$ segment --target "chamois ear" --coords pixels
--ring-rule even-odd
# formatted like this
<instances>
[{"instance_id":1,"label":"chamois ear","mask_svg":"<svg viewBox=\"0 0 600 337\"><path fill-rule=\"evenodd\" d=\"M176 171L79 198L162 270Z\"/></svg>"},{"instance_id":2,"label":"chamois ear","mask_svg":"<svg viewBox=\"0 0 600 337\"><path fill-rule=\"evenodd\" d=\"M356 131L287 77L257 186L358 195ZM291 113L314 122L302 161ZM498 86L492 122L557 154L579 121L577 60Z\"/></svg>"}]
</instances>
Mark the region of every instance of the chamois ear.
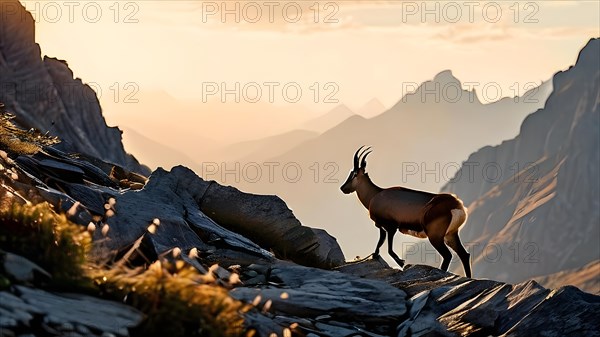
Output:
<instances>
[{"instance_id":1,"label":"chamois ear","mask_svg":"<svg viewBox=\"0 0 600 337\"><path fill-rule=\"evenodd\" d=\"M367 149L362 158L361 164L360 168L364 170L365 168L366 170L366 159L368 155L372 152L369 147Z\"/></svg>"}]
</instances>

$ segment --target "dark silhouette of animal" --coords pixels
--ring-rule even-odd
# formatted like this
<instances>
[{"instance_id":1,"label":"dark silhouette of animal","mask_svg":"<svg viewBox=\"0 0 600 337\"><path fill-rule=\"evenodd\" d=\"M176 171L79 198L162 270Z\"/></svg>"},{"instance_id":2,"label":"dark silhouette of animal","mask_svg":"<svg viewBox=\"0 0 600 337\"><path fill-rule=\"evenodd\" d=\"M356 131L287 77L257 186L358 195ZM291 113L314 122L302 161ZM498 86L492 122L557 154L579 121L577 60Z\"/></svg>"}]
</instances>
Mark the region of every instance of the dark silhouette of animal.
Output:
<instances>
[{"instance_id":1,"label":"dark silhouette of animal","mask_svg":"<svg viewBox=\"0 0 600 337\"><path fill-rule=\"evenodd\" d=\"M446 272L453 256L448 247L452 248L458 255L463 265L466 276L471 278L470 255L461 243L458 233L459 229L465 222L467 218L467 210L460 199L454 195L445 193L435 194L401 187L381 188L374 184L366 172L366 158L370 152L370 147L362 151L364 146L357 150L354 156L354 167L345 183L341 187L341 191L346 194L356 192L361 203L368 209L370 217L381 232L373 257L378 257L380 248L388 235L388 253L402 268L405 261L399 257L393 250L393 238L397 230L405 234L420 238L428 238L430 242L443 258L440 268Z\"/></svg>"}]
</instances>

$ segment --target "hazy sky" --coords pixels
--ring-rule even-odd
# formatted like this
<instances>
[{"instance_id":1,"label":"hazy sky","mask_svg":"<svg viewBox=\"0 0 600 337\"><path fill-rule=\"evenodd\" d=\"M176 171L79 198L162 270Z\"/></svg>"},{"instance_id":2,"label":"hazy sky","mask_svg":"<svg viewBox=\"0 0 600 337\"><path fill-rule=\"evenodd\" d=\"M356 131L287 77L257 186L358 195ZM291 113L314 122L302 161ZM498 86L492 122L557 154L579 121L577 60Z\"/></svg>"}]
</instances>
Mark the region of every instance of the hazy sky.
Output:
<instances>
[{"instance_id":1,"label":"hazy sky","mask_svg":"<svg viewBox=\"0 0 600 337\"><path fill-rule=\"evenodd\" d=\"M441 70L450 69L462 82L473 82L476 90L491 82L499 83L502 96L520 95L528 82L538 83L574 63L577 51L592 37L600 35L599 1L582 1L478 2L340 1L322 2L306 1L284 2L262 1L138 1L62 2L22 1L28 10L33 11L37 24L37 38L44 54L66 59L77 76L88 82L94 81L102 90L101 101L114 100L118 91L120 103L137 91L164 90L176 98L202 100L219 99L223 88L238 91L241 102L252 103L261 91L260 101L286 105L296 100L322 112L333 108L336 100L355 109L376 96L389 108L414 84L430 79ZM487 96L490 101L498 96L493 89ZM224 96L228 103L235 99L234 93ZM303 92L299 98L296 93L299 88Z\"/></svg>"}]
</instances>

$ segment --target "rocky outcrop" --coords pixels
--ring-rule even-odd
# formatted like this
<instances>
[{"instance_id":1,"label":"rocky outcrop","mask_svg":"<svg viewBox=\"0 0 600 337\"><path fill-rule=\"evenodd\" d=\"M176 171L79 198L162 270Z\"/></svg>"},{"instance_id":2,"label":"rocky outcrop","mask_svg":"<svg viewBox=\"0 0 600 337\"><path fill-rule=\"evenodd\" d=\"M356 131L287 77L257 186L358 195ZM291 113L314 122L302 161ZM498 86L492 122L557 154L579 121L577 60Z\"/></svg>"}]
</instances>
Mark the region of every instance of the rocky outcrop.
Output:
<instances>
[{"instance_id":1,"label":"rocky outcrop","mask_svg":"<svg viewBox=\"0 0 600 337\"><path fill-rule=\"evenodd\" d=\"M22 192L38 201L48 201L58 209L69 213L72 221L87 227L91 221L97 228L106 228L95 233L97 255L105 256L109 253L125 251L141 240L147 256L154 257L176 248L187 254L194 248L206 261L245 265L259 261L270 262L275 258L269 249L279 258L292 260L310 266L328 268L341 265L345 260L342 252L335 240L325 232L301 225L282 200L274 196L262 196L243 193L234 188L222 186L213 181L205 181L185 167L174 167L171 172L158 168L144 184L137 182L123 185L123 181L115 178L115 172L122 170L115 166L106 164L98 166L98 159L94 163L83 157L76 158L53 148L48 149L31 156L17 156L13 165L22 181L32 184Z\"/></svg>"},{"instance_id":2,"label":"rocky outcrop","mask_svg":"<svg viewBox=\"0 0 600 337\"><path fill-rule=\"evenodd\" d=\"M317 230L303 226L287 206L283 200L276 196L256 195L242 192L233 187L220 185L212 181L199 180L193 187L198 196L197 202L203 212L212 218L218 223L249 238L263 247L274 251L278 257L291 260L298 263L329 268L341 265L345 262L344 256L335 239L322 230ZM184 169L178 167L173 170L179 172ZM193 174L188 170L187 175Z\"/></svg>"},{"instance_id":3,"label":"rocky outcrop","mask_svg":"<svg viewBox=\"0 0 600 337\"><path fill-rule=\"evenodd\" d=\"M203 273L212 273L234 288L229 292L233 298L248 303L252 308L244 312L245 329L254 330L256 336L269 336L273 333L286 336L461 336L499 335L514 336L581 334L600 337L600 322L596 316L600 306L600 297L584 293L572 286L551 291L532 282L513 285L495 281L468 279L427 266L410 265L403 271L391 268L381 259L349 263L330 271L313 266L333 265L330 252L340 249L326 233L308 229L326 249L314 249L298 264L282 259L302 255L288 248L283 256L266 236L278 233L285 236L290 227L286 221L298 225L283 201L274 197L254 196L201 179L185 167L176 167L170 172L160 169L156 170L141 189L122 188L112 175L85 158L74 158L55 149L48 149L35 155L21 155L14 160L2 154L2 189L36 202L49 201L58 210L63 210L72 221L94 228L94 256L126 256L131 264L147 264L162 257L181 259ZM58 335L68 335L67 328L78 327L95 331L108 331L91 325L85 306L96 306L95 300L78 295L49 294L42 290L20 286L2 295L10 299L10 316L0 323L10 331L27 331L19 317L27 317L31 303L59 312L41 320ZM130 309L102 302L97 306L120 313L129 312L129 318L109 333L126 336L137 315ZM39 274L39 267L29 263L15 269L15 255L4 261L17 276ZM252 235L250 224L265 236L260 245L241 234ZM294 237L298 242L290 246L304 249L301 240L310 235ZM72 308L79 308L81 315L70 315ZM229 209L224 200L231 200ZM245 216L249 221L242 227ZM271 248L275 255L264 249ZM60 309L61 304L70 309Z\"/></svg>"},{"instance_id":4,"label":"rocky outcrop","mask_svg":"<svg viewBox=\"0 0 600 337\"><path fill-rule=\"evenodd\" d=\"M115 127L107 127L96 94L91 87L83 83L81 79L76 79L65 61L47 57L41 58L41 51L39 45L35 43L35 28L33 18L17 0L1 0L0 5L0 87L0 99L12 113L16 115L18 123L25 128L35 128L41 131L60 136L62 140L61 148L90 155L122 166L138 173L149 174L149 170L138 163L134 157L126 153L121 142L121 131Z\"/></svg>"},{"instance_id":5,"label":"rocky outcrop","mask_svg":"<svg viewBox=\"0 0 600 337\"><path fill-rule=\"evenodd\" d=\"M469 221L461 233L462 241L472 243L475 276L492 278L510 282L518 282L537 276L550 274L583 266L599 257L600 217L600 150L597 145L600 134L600 66L597 59L600 54L600 40L593 38L581 52L575 65L566 71L557 73L553 80L554 91L547 100L546 106L526 118L517 137L494 147L485 147L470 156L456 176L443 190L459 195L469 209Z\"/></svg>"},{"instance_id":6,"label":"rocky outcrop","mask_svg":"<svg viewBox=\"0 0 600 337\"><path fill-rule=\"evenodd\" d=\"M432 267L419 265L408 265L403 272L387 268L379 260L342 267L340 271L383 280L405 291L409 295L407 319L398 326L398 336L489 336L561 336L599 334L596 330L600 323L594 312L600 309L600 297L585 293L574 287L565 287L554 290L545 289L533 281L513 285L495 281L470 279L444 272Z\"/></svg>"},{"instance_id":7,"label":"rocky outcrop","mask_svg":"<svg viewBox=\"0 0 600 337\"><path fill-rule=\"evenodd\" d=\"M271 332L279 333L293 325L295 332L304 334L313 333L322 336L346 336L363 333L368 336L385 335L394 335L396 327L403 319L407 312L406 293L402 290L394 288L382 281L363 278L341 272L329 271L294 265L278 263L270 266L262 274L267 281L255 287L238 287L230 292L233 297L255 305L261 311L252 313L248 316L247 325L258 330L261 336L268 336Z\"/></svg>"}]
</instances>

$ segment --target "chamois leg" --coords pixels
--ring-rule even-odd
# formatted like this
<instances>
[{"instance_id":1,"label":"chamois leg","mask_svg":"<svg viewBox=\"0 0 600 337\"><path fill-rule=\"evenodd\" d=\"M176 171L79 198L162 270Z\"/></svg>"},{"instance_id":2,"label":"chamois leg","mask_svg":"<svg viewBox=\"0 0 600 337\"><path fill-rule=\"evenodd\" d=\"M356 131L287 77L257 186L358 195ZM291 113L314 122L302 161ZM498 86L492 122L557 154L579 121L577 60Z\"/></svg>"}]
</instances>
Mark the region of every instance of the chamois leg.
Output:
<instances>
[{"instance_id":1,"label":"chamois leg","mask_svg":"<svg viewBox=\"0 0 600 337\"><path fill-rule=\"evenodd\" d=\"M379 256L379 252L380 248L383 244L385 240L386 236L386 231L382 228L381 227L379 228L380 232L380 236L375 250L373 254L373 258L377 258Z\"/></svg>"},{"instance_id":2,"label":"chamois leg","mask_svg":"<svg viewBox=\"0 0 600 337\"><path fill-rule=\"evenodd\" d=\"M452 254L444 242L444 237L446 233L450 219L444 218L437 218L427 225L427 231L426 233L428 237L430 242L437 251L439 252L443 259L442 263L440 267L441 270L447 271L452 258Z\"/></svg>"},{"instance_id":3,"label":"chamois leg","mask_svg":"<svg viewBox=\"0 0 600 337\"><path fill-rule=\"evenodd\" d=\"M449 247L457 253L462 263L465 273L466 277L471 278L470 254L467 251L462 244L459 237L458 232L455 232L445 237L446 242Z\"/></svg>"},{"instance_id":4,"label":"chamois leg","mask_svg":"<svg viewBox=\"0 0 600 337\"><path fill-rule=\"evenodd\" d=\"M393 238L395 234L396 230L396 228L394 228L390 230L388 238L388 252L389 254L396 262L401 268L404 266L405 262L406 261L400 258L399 258L397 254L393 251Z\"/></svg>"}]
</instances>

